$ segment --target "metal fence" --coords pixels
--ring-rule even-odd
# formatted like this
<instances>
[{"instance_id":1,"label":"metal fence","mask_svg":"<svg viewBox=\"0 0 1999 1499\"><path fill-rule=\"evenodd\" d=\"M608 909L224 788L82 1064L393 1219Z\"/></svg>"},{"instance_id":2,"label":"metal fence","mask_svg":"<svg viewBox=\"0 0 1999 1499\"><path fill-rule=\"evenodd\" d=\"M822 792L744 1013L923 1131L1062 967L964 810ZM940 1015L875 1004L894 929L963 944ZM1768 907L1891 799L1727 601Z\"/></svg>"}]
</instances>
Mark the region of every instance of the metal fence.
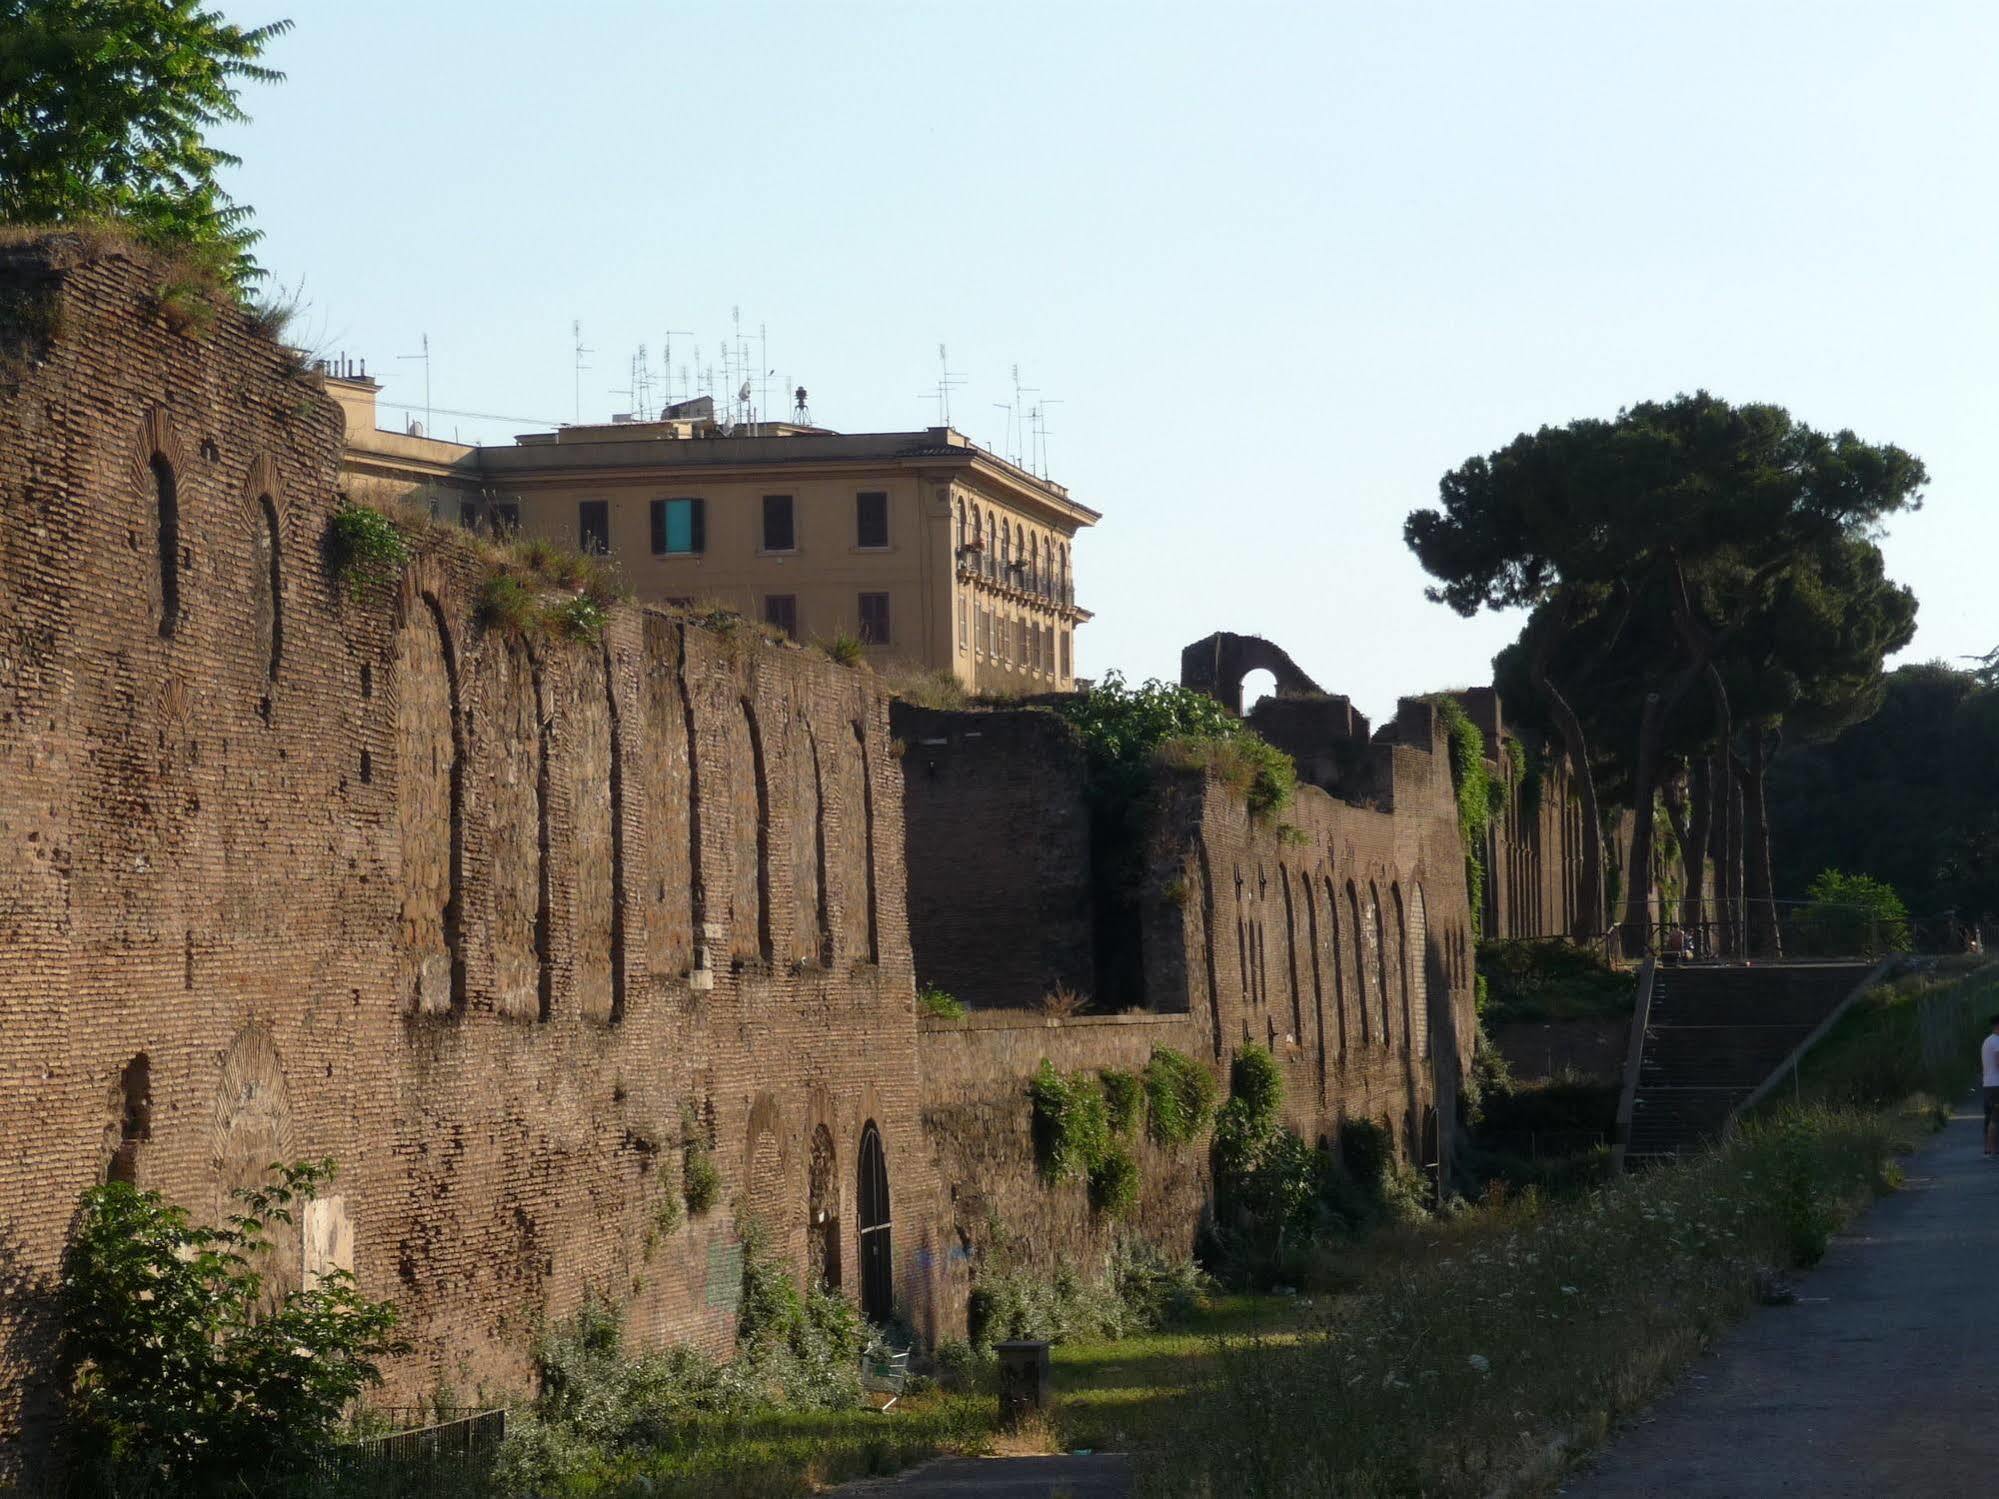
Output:
<instances>
[{"instance_id":1,"label":"metal fence","mask_svg":"<svg viewBox=\"0 0 1999 1499\"><path fill-rule=\"evenodd\" d=\"M460 1494L468 1477L488 1469L507 1430L506 1409L466 1409L461 1415L429 1409L386 1409L373 1412L393 1422L442 1415L450 1418L343 1444L332 1451L320 1464L325 1475L367 1484L370 1492L390 1492L416 1499Z\"/></svg>"},{"instance_id":2,"label":"metal fence","mask_svg":"<svg viewBox=\"0 0 1999 1499\"><path fill-rule=\"evenodd\" d=\"M1673 918L1648 921L1637 933L1620 923L1603 932L1583 935L1562 934L1500 939L1511 942L1571 942L1600 952L1608 961L1656 956L1665 961L1793 961L1872 960L1896 953L1939 955L1984 952L1986 936L1979 923L1964 920L1956 910L1903 919L1882 919L1871 908L1813 901L1772 900L1734 903L1734 909L1718 909L1713 902L1704 902L1697 920Z\"/></svg>"}]
</instances>

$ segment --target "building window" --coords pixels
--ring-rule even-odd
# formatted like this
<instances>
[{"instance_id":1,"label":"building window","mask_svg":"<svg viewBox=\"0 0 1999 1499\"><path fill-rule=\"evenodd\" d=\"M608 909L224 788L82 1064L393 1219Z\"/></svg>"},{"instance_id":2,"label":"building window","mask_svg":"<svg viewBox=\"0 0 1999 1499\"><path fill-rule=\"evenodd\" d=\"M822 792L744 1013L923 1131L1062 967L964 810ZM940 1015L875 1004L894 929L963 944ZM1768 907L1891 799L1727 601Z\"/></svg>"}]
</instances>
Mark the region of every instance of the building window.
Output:
<instances>
[{"instance_id":1,"label":"building window","mask_svg":"<svg viewBox=\"0 0 1999 1499\"><path fill-rule=\"evenodd\" d=\"M654 555L696 555L705 552L705 499L697 498L654 499L650 505L651 549Z\"/></svg>"},{"instance_id":2,"label":"building window","mask_svg":"<svg viewBox=\"0 0 1999 1499\"><path fill-rule=\"evenodd\" d=\"M788 636L796 638L798 632L796 595L771 594L765 596L765 607L764 614L766 623L782 631Z\"/></svg>"},{"instance_id":3,"label":"building window","mask_svg":"<svg viewBox=\"0 0 1999 1499\"><path fill-rule=\"evenodd\" d=\"M492 528L496 534L510 535L518 532L520 528L520 504L516 501L497 501L491 507Z\"/></svg>"},{"instance_id":4,"label":"building window","mask_svg":"<svg viewBox=\"0 0 1999 1499\"><path fill-rule=\"evenodd\" d=\"M1063 631L1060 636L1059 647L1060 651L1059 668L1059 675L1066 680L1072 673L1071 650L1071 632Z\"/></svg>"},{"instance_id":5,"label":"building window","mask_svg":"<svg viewBox=\"0 0 1999 1499\"><path fill-rule=\"evenodd\" d=\"M789 495L764 495L762 502L762 550L769 552L788 552L796 549L793 497Z\"/></svg>"},{"instance_id":6,"label":"building window","mask_svg":"<svg viewBox=\"0 0 1999 1499\"><path fill-rule=\"evenodd\" d=\"M478 525L478 505L476 500L468 499L461 499L459 506L458 522L461 528L469 530L476 530Z\"/></svg>"},{"instance_id":7,"label":"building window","mask_svg":"<svg viewBox=\"0 0 1999 1499\"><path fill-rule=\"evenodd\" d=\"M979 651L982 657L991 656L993 652L992 627L992 616L990 611L982 608L978 612L978 624L979 628L978 641Z\"/></svg>"},{"instance_id":8,"label":"building window","mask_svg":"<svg viewBox=\"0 0 1999 1499\"><path fill-rule=\"evenodd\" d=\"M857 545L862 548L886 548L889 544L888 499L886 492L861 492L856 495L856 523Z\"/></svg>"},{"instance_id":9,"label":"building window","mask_svg":"<svg viewBox=\"0 0 1999 1499\"><path fill-rule=\"evenodd\" d=\"M963 653L969 649L968 602L962 598L958 601L957 612L957 651Z\"/></svg>"},{"instance_id":10,"label":"building window","mask_svg":"<svg viewBox=\"0 0 1999 1499\"><path fill-rule=\"evenodd\" d=\"M609 554L610 546L610 532L608 518L608 502L603 500L588 500L578 502L579 549L586 554L599 555Z\"/></svg>"},{"instance_id":11,"label":"building window","mask_svg":"<svg viewBox=\"0 0 1999 1499\"><path fill-rule=\"evenodd\" d=\"M859 594L860 638L864 644L885 645L890 643L890 595L884 592Z\"/></svg>"}]
</instances>

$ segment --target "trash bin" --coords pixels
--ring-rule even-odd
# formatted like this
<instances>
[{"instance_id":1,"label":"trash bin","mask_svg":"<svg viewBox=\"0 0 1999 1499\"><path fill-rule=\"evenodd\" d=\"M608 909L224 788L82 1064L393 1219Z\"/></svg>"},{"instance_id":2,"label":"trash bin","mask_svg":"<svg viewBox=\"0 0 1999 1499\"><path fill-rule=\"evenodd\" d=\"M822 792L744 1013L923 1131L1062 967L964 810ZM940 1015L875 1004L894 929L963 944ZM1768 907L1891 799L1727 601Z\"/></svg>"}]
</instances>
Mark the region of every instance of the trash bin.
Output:
<instances>
[{"instance_id":1,"label":"trash bin","mask_svg":"<svg viewBox=\"0 0 1999 1499\"><path fill-rule=\"evenodd\" d=\"M996 1344L1000 1416L1002 1424L1015 1425L1032 1412L1043 1410L1048 1404L1051 1364L1049 1343L1045 1341L1011 1340Z\"/></svg>"}]
</instances>

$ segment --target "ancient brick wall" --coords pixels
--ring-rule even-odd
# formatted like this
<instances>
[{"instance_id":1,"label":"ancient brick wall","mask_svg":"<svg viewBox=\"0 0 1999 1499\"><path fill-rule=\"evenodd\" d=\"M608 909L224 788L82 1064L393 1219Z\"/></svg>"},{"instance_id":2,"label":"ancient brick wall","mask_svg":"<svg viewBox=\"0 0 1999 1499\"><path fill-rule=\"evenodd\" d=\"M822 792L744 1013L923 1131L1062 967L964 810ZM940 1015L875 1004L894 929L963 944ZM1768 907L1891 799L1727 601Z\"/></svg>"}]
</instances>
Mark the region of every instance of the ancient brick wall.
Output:
<instances>
[{"instance_id":1,"label":"ancient brick wall","mask_svg":"<svg viewBox=\"0 0 1999 1499\"><path fill-rule=\"evenodd\" d=\"M1201 1039L1192 1016L1141 1013L1054 1018L1032 1012L981 1011L958 1021L920 1020L919 1068L923 1081L923 1128L934 1149L943 1197L936 1217L947 1229L946 1276L940 1281L940 1324L948 1335L962 1336L972 1256L1001 1239L1029 1262L1066 1265L1084 1274L1101 1265L1117 1232L1134 1232L1179 1254L1190 1254L1209 1192L1210 1174L1205 1138L1179 1147L1160 1146L1141 1136L1135 1148L1142 1181L1140 1201L1128 1218L1115 1222L1091 1210L1084 1182L1049 1184L1037 1172L1027 1085L1044 1058L1064 1075L1118 1068L1139 1072L1159 1047L1201 1057Z\"/></svg>"},{"instance_id":2,"label":"ancient brick wall","mask_svg":"<svg viewBox=\"0 0 1999 1499\"><path fill-rule=\"evenodd\" d=\"M1405 1157L1422 1165L1442 1160L1475 1035L1469 910L1448 757L1434 713L1421 703L1405 702L1391 733L1367 749L1368 805L1354 805L1305 785L1279 817L1252 817L1241 793L1200 771L1160 771L1138 902L1149 1013L1093 1016L1057 1023L1036 1012L976 1013L963 1022L922 1022L923 1117L945 1196L939 1220L954 1224L961 1250L973 1253L996 1232L1044 1264L1082 1267L1108 1246L1116 1226L1091 1213L1082 1185L1047 1186L1036 1175L1028 1084L1043 1057L1063 1073L1142 1067L1156 1046L1169 1046L1209 1065L1223 1085L1236 1048L1268 1045L1284 1073L1286 1119L1307 1141L1331 1140L1345 1117L1384 1123ZM1172 1249L1190 1249L1210 1185L1205 1142L1178 1151L1142 1147L1143 1198L1131 1227ZM957 1255L943 1294L950 1317L959 1315L966 1280ZM951 844L944 803L933 811L932 834ZM931 892L938 898L974 898L968 883ZM1045 784L1033 783L1032 806L1050 795ZM950 715L974 726L984 713Z\"/></svg>"},{"instance_id":3,"label":"ancient brick wall","mask_svg":"<svg viewBox=\"0 0 1999 1499\"><path fill-rule=\"evenodd\" d=\"M1177 972L1217 1068L1242 1044L1267 1045L1281 1064L1290 1121L1307 1139L1333 1136L1342 1117L1365 1117L1387 1124L1408 1158L1429 1165L1446 1145L1458 1081L1469 1064L1475 1035L1469 912L1447 755L1428 713L1404 701L1405 740L1376 743L1374 777L1387 805L1356 806L1304 785L1279 818L1253 818L1241 796L1198 774L1182 773L1163 789L1146 911L1148 984Z\"/></svg>"},{"instance_id":4,"label":"ancient brick wall","mask_svg":"<svg viewBox=\"0 0 1999 1499\"><path fill-rule=\"evenodd\" d=\"M910 929L919 978L976 1007L1032 1007L1058 985L1088 996L1096 990L1091 915L1091 851L1083 749L1066 720L1043 710L948 712L893 703L891 725L902 750Z\"/></svg>"},{"instance_id":5,"label":"ancient brick wall","mask_svg":"<svg viewBox=\"0 0 1999 1499\"><path fill-rule=\"evenodd\" d=\"M598 1292L620 1304L641 1344L680 1338L721 1350L732 1336L740 1259L733 1209L763 1214L798 1272L824 1263L858 1287L857 1154L871 1122L886 1146L900 1310L922 1326L935 1314L932 1156L921 1138L898 775L884 701L869 679L810 652L619 608L600 642L490 631L475 616L484 560L465 539L432 531L397 584L356 600L324 565L341 435L336 409L233 309L182 332L156 315L152 272L117 249L65 241L0 254L0 1471L14 1473L46 1432L49 1287L79 1191L114 1171L209 1214L272 1159L332 1155L341 1175L314 1215L313 1254L347 1252L364 1291L396 1301L414 1351L392 1367L392 1396L519 1389L534 1328ZM728 1193L722 1208L664 1234L656 1216L679 1182L683 1116L712 1144Z\"/></svg>"}]
</instances>

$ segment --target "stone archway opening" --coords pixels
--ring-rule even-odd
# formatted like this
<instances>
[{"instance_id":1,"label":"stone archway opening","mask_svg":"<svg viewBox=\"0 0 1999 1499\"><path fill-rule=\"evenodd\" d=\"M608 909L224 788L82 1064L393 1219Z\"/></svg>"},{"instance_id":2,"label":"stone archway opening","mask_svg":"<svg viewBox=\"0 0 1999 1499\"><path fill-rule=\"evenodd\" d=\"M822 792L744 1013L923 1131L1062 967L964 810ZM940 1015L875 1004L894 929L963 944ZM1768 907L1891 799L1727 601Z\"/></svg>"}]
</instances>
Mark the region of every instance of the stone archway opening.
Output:
<instances>
[{"instance_id":1,"label":"stone archway opening","mask_svg":"<svg viewBox=\"0 0 1999 1499\"><path fill-rule=\"evenodd\" d=\"M1265 698L1276 696L1279 690L1277 675L1268 668L1256 667L1243 674L1239 687L1240 700L1245 715Z\"/></svg>"},{"instance_id":2,"label":"stone archway opening","mask_svg":"<svg viewBox=\"0 0 1999 1499\"><path fill-rule=\"evenodd\" d=\"M821 1290L838 1291L842 1282L840 1223L835 1147L831 1133L822 1123L813 1132L808 1170L807 1239L808 1269L811 1285Z\"/></svg>"},{"instance_id":3,"label":"stone archway opening","mask_svg":"<svg viewBox=\"0 0 1999 1499\"><path fill-rule=\"evenodd\" d=\"M862 1131L858 1161L858 1201L862 1315L868 1322L882 1326L894 1316L894 1293L889 1182L883 1146L876 1124L870 1119Z\"/></svg>"}]
</instances>

